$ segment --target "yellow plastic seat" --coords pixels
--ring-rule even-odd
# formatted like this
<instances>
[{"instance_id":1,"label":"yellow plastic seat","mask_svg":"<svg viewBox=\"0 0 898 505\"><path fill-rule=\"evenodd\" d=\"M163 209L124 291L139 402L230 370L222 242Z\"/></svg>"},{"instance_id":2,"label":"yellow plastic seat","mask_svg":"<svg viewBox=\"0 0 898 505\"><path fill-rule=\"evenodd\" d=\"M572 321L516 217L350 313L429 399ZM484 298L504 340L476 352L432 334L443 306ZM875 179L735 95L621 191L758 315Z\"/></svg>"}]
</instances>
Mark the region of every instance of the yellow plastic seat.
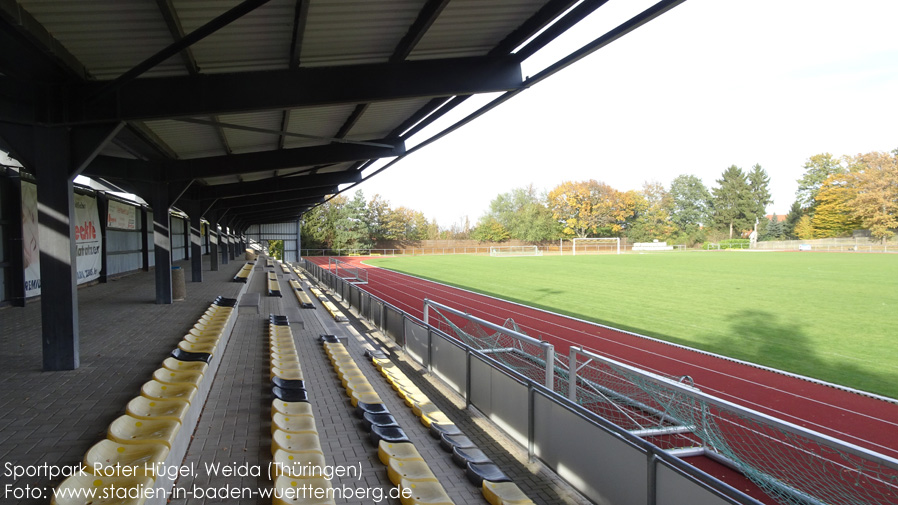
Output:
<instances>
[{"instance_id":1,"label":"yellow plastic seat","mask_svg":"<svg viewBox=\"0 0 898 505\"><path fill-rule=\"evenodd\" d=\"M194 324L193 328L202 331L220 331L224 329L227 324L227 320L219 320L212 322L204 322L200 321Z\"/></svg>"},{"instance_id":2,"label":"yellow plastic seat","mask_svg":"<svg viewBox=\"0 0 898 505\"><path fill-rule=\"evenodd\" d=\"M357 407L359 402L368 403L383 403L383 402L377 393L372 392L360 391L353 391L350 395L350 400L353 407Z\"/></svg>"},{"instance_id":3,"label":"yellow plastic seat","mask_svg":"<svg viewBox=\"0 0 898 505\"><path fill-rule=\"evenodd\" d=\"M394 443L381 440L378 445L378 456L380 460L384 465L388 465L390 461L394 459L403 460L424 460L412 443L408 442Z\"/></svg>"},{"instance_id":4,"label":"yellow plastic seat","mask_svg":"<svg viewBox=\"0 0 898 505\"><path fill-rule=\"evenodd\" d=\"M513 482L493 482L484 480L482 486L482 493L486 500L492 505L530 505L534 503L522 490Z\"/></svg>"},{"instance_id":5,"label":"yellow plastic seat","mask_svg":"<svg viewBox=\"0 0 898 505\"><path fill-rule=\"evenodd\" d=\"M418 387L412 380L405 376L400 377L394 376L387 376L387 380L396 391L401 388L406 389L418 389Z\"/></svg>"},{"instance_id":6,"label":"yellow plastic seat","mask_svg":"<svg viewBox=\"0 0 898 505\"><path fill-rule=\"evenodd\" d=\"M400 502L404 505L454 505L454 503L448 495L440 483L435 481L411 481L406 479L402 479L399 484L400 491Z\"/></svg>"},{"instance_id":7,"label":"yellow plastic seat","mask_svg":"<svg viewBox=\"0 0 898 505\"><path fill-rule=\"evenodd\" d=\"M152 380L145 383L141 388L141 395L150 399L173 400L177 400L187 402L192 402L197 392L197 387L185 384L167 384L154 380Z\"/></svg>"},{"instance_id":8,"label":"yellow plastic seat","mask_svg":"<svg viewBox=\"0 0 898 505\"><path fill-rule=\"evenodd\" d=\"M290 433L280 430L275 430L272 435L271 449L273 454L278 450L293 453L305 453L312 452L324 454L321 446L319 437L317 433Z\"/></svg>"},{"instance_id":9,"label":"yellow plastic seat","mask_svg":"<svg viewBox=\"0 0 898 505\"><path fill-rule=\"evenodd\" d=\"M206 329L193 327L188 331L188 335L191 335L200 338L220 338L223 332L223 327L211 328Z\"/></svg>"},{"instance_id":10,"label":"yellow plastic seat","mask_svg":"<svg viewBox=\"0 0 898 505\"><path fill-rule=\"evenodd\" d=\"M143 493L135 490L149 489L153 487L153 479L146 476L125 476L101 477L85 473L78 473L65 479L57 488L58 492L51 494L51 505L141 505L145 503L146 497ZM121 498L120 496L131 496L132 490L134 490L135 498ZM92 493L87 490L94 489Z\"/></svg>"},{"instance_id":11,"label":"yellow plastic seat","mask_svg":"<svg viewBox=\"0 0 898 505\"><path fill-rule=\"evenodd\" d=\"M201 344L189 342L190 341L181 340L178 345L179 348L187 352L215 354L215 345L211 344Z\"/></svg>"},{"instance_id":12,"label":"yellow plastic seat","mask_svg":"<svg viewBox=\"0 0 898 505\"><path fill-rule=\"evenodd\" d=\"M348 371L342 373L338 372L338 376L344 389L347 388L350 383L357 383L363 380L367 382L367 379L363 372L359 371Z\"/></svg>"},{"instance_id":13,"label":"yellow plastic seat","mask_svg":"<svg viewBox=\"0 0 898 505\"><path fill-rule=\"evenodd\" d=\"M274 359L270 360L270 366L285 369L301 369L301 364L298 359L294 360L288 360Z\"/></svg>"},{"instance_id":14,"label":"yellow plastic seat","mask_svg":"<svg viewBox=\"0 0 898 505\"><path fill-rule=\"evenodd\" d=\"M213 335L209 334L205 334L200 336L193 334L189 333L183 337L183 340L193 343L202 344L216 344L220 339L220 335L217 334Z\"/></svg>"},{"instance_id":15,"label":"yellow plastic seat","mask_svg":"<svg viewBox=\"0 0 898 505\"><path fill-rule=\"evenodd\" d=\"M303 372L300 367L290 368L285 369L278 367L272 367L270 374L271 378L276 377L287 380L304 380Z\"/></svg>"},{"instance_id":16,"label":"yellow plastic seat","mask_svg":"<svg viewBox=\"0 0 898 505\"><path fill-rule=\"evenodd\" d=\"M432 415L430 416L437 415L437 413L441 413L439 407L429 401L425 401L427 402L415 403L412 406L412 410L413 414L420 417L425 414Z\"/></svg>"},{"instance_id":17,"label":"yellow plastic seat","mask_svg":"<svg viewBox=\"0 0 898 505\"><path fill-rule=\"evenodd\" d=\"M278 399L272 400L272 416L278 412L287 415L301 415L314 416L313 410L311 404L307 402L288 402Z\"/></svg>"},{"instance_id":18,"label":"yellow plastic seat","mask_svg":"<svg viewBox=\"0 0 898 505\"><path fill-rule=\"evenodd\" d=\"M293 352L277 352L271 351L270 357L272 361L295 362L299 361L298 355Z\"/></svg>"},{"instance_id":19,"label":"yellow plastic seat","mask_svg":"<svg viewBox=\"0 0 898 505\"><path fill-rule=\"evenodd\" d=\"M153 379L154 379L160 382L171 384L187 384L195 386L199 385L203 378L203 374L199 372L189 371L178 371L161 368L153 372Z\"/></svg>"},{"instance_id":20,"label":"yellow plastic seat","mask_svg":"<svg viewBox=\"0 0 898 505\"><path fill-rule=\"evenodd\" d=\"M364 392L376 392L376 391L367 379L363 376L361 377L357 377L352 380L346 381L345 387L346 393L351 395L353 391Z\"/></svg>"},{"instance_id":21,"label":"yellow plastic seat","mask_svg":"<svg viewBox=\"0 0 898 505\"><path fill-rule=\"evenodd\" d=\"M173 357L168 357L163 362L163 367L172 370L194 371L202 373L206 372L209 365L201 361L185 361L179 360Z\"/></svg>"},{"instance_id":22,"label":"yellow plastic seat","mask_svg":"<svg viewBox=\"0 0 898 505\"><path fill-rule=\"evenodd\" d=\"M396 392L406 405L410 408L416 403L420 403L424 402L429 401L425 394L419 390L410 390L400 389L396 391Z\"/></svg>"},{"instance_id":23,"label":"yellow plastic seat","mask_svg":"<svg viewBox=\"0 0 898 505\"><path fill-rule=\"evenodd\" d=\"M168 420L149 420L136 418L128 415L123 415L112 422L108 428L107 438L123 444L135 444L158 443L164 444L170 449L175 437L180 429L180 422Z\"/></svg>"},{"instance_id":24,"label":"yellow plastic seat","mask_svg":"<svg viewBox=\"0 0 898 505\"><path fill-rule=\"evenodd\" d=\"M275 479L272 505L335 505L332 489L331 482L324 478L295 479L283 475Z\"/></svg>"},{"instance_id":25,"label":"yellow plastic seat","mask_svg":"<svg viewBox=\"0 0 898 505\"><path fill-rule=\"evenodd\" d=\"M163 444L124 444L105 438L90 448L85 455L83 463L86 471L99 476L136 475L144 475L155 477L156 464L163 463L169 452L169 448Z\"/></svg>"},{"instance_id":26,"label":"yellow plastic seat","mask_svg":"<svg viewBox=\"0 0 898 505\"><path fill-rule=\"evenodd\" d=\"M304 479L324 476L327 470L325 458L323 454L315 453L291 453L279 450L274 453L272 460L271 475L268 476L273 479L278 476L285 475L292 478L300 478Z\"/></svg>"},{"instance_id":27,"label":"yellow plastic seat","mask_svg":"<svg viewBox=\"0 0 898 505\"><path fill-rule=\"evenodd\" d=\"M138 396L129 401L126 407L126 413L135 418L151 420L156 419L177 421L183 423L186 417L190 404L186 402L178 400L166 400L152 399L142 396Z\"/></svg>"},{"instance_id":28,"label":"yellow plastic seat","mask_svg":"<svg viewBox=\"0 0 898 505\"><path fill-rule=\"evenodd\" d=\"M402 480L415 481L419 482L426 481L438 481L437 477L432 472L426 462L422 460L407 460L391 459L387 465L387 471L390 481L395 485L399 485Z\"/></svg>"},{"instance_id":29,"label":"yellow plastic seat","mask_svg":"<svg viewBox=\"0 0 898 505\"><path fill-rule=\"evenodd\" d=\"M272 434L277 429L290 433L317 433L317 429L314 417L305 415L301 415L291 416L279 413L275 413L272 417Z\"/></svg>"},{"instance_id":30,"label":"yellow plastic seat","mask_svg":"<svg viewBox=\"0 0 898 505\"><path fill-rule=\"evenodd\" d=\"M443 424L453 424L451 420L441 411L429 412L423 412L420 418L422 424L429 429L432 423Z\"/></svg>"}]
</instances>

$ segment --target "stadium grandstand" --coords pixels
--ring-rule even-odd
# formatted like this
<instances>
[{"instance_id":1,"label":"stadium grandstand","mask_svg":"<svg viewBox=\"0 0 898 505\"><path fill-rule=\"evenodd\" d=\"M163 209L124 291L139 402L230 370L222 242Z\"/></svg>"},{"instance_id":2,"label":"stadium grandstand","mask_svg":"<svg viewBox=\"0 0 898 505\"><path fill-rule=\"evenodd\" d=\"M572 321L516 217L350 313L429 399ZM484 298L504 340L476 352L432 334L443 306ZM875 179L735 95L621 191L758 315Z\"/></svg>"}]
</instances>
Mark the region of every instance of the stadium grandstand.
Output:
<instances>
[{"instance_id":1,"label":"stadium grandstand","mask_svg":"<svg viewBox=\"0 0 898 505\"><path fill-rule=\"evenodd\" d=\"M599 9L606 1L526 0L416 0L364 1L284 0L84 2L0 1L0 152L0 268L0 405L4 406L0 456L4 501L31 504L341 503L640 504L896 503L895 459L779 424L767 434L808 443L802 450L832 462L844 456L842 479L830 482L822 499L804 488L828 480L825 473L806 479L765 466L772 459L789 468L789 452L747 457L743 447L728 451L697 425L703 408L759 423L768 419L696 393L676 377L644 375L584 353L567 353L510 323L476 331L450 317L431 328L419 312L398 308L372 294L384 283L348 258L311 262L301 256L300 221L302 215L685 2L661 0L536 73L525 77L522 63ZM426 137L421 133L467 100L480 96L485 104ZM656 439L677 438L677 450L720 456L713 467L694 464ZM601 416L598 404L641 422L634 427ZM626 395L611 394L609 381L629 382ZM284 252L275 258L267 244L282 240ZM496 250L498 256L524 252Z\"/></svg>"}]
</instances>

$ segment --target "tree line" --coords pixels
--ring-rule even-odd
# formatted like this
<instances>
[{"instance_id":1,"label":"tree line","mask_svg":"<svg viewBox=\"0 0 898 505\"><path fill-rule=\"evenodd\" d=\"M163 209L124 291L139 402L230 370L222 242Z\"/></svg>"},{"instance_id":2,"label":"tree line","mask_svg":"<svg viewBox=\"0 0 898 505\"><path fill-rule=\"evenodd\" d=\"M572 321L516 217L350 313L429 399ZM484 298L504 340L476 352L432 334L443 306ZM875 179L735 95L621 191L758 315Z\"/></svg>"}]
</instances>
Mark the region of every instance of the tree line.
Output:
<instances>
[{"instance_id":1,"label":"tree line","mask_svg":"<svg viewBox=\"0 0 898 505\"><path fill-rule=\"evenodd\" d=\"M472 239L484 242L501 242L513 239L528 242L544 242L577 237L625 237L631 242L664 241L692 246L704 242L744 236L756 229L760 240L803 239L845 236L858 229L868 229L873 237L884 240L892 236L898 225L898 153L897 149L889 153L875 152L837 159L828 153L811 156L806 162L794 203L783 221L774 214L768 218L765 208L772 203L769 174L758 164L746 171L735 165L726 168L710 190L696 175L682 174L673 179L668 187L656 181L646 182L640 190L620 191L598 180L566 181L547 192L540 192L530 185L501 194L491 201L487 211L473 227L467 220L444 228L418 211L404 207L393 207L378 194L367 201L361 189L352 196L338 195L304 215L302 230L303 248L367 249L387 240Z\"/></svg>"}]
</instances>

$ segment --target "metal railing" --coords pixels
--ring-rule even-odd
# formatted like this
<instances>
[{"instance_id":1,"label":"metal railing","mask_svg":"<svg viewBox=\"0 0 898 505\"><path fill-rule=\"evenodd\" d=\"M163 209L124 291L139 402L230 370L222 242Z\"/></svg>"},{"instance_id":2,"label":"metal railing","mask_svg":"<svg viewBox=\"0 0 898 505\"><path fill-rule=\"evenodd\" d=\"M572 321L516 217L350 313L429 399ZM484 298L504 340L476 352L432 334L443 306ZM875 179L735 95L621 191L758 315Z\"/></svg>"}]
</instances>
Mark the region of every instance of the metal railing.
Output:
<instances>
[{"instance_id":1,"label":"metal railing","mask_svg":"<svg viewBox=\"0 0 898 505\"><path fill-rule=\"evenodd\" d=\"M612 423L547 387L548 380L535 380L507 367L493 355L474 348L336 276L326 268L305 260L302 265L319 284L327 287L403 349L406 354L465 398L466 403L486 415L510 436L527 448L529 455L540 460L571 485L596 503L627 505L672 505L686 503L760 505L758 501L670 454L663 449Z\"/></svg>"}]
</instances>

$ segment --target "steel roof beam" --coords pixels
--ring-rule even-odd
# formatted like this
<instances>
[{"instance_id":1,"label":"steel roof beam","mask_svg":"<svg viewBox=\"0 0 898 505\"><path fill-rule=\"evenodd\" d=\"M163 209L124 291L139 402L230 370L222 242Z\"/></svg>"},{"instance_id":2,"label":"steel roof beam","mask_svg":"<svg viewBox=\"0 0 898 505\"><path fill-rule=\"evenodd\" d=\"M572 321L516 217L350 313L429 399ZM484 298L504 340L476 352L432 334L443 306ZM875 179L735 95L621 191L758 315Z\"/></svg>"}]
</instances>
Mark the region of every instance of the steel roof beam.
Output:
<instances>
[{"instance_id":1,"label":"steel roof beam","mask_svg":"<svg viewBox=\"0 0 898 505\"><path fill-rule=\"evenodd\" d=\"M326 194L331 194L336 186L361 181L362 177L359 172L345 172L286 177L281 178L210 186L203 186L193 188L198 192L193 196L205 199L228 198L302 190L307 190L315 188L325 188Z\"/></svg>"},{"instance_id":2,"label":"steel roof beam","mask_svg":"<svg viewBox=\"0 0 898 505\"><path fill-rule=\"evenodd\" d=\"M263 196L257 195L242 197L217 199L207 208L211 209L217 209L232 208L236 209L257 206L264 203L273 204L314 204L322 202L326 195L332 194L337 191L337 186L329 186L331 187L315 188L268 194ZM203 201L209 203L214 201Z\"/></svg>"},{"instance_id":3,"label":"steel roof beam","mask_svg":"<svg viewBox=\"0 0 898 505\"><path fill-rule=\"evenodd\" d=\"M105 96L89 104L73 101L68 108L57 108L59 117L38 118L43 122L54 124L145 120L327 105L343 103L366 103L407 98L447 96L513 90L523 85L520 64L511 58L470 57L406 62L306 68L283 70L137 79L124 84L116 93ZM86 85L83 91L87 97L108 85L109 81Z\"/></svg>"},{"instance_id":4,"label":"steel roof beam","mask_svg":"<svg viewBox=\"0 0 898 505\"><path fill-rule=\"evenodd\" d=\"M151 181L163 180L167 182L246 174L301 167L313 166L398 156L405 152L404 144L400 143L395 147L389 148L352 144L332 144L276 151L267 151L182 160L159 161L151 162L104 156L98 156L82 173L86 176Z\"/></svg>"},{"instance_id":5,"label":"steel roof beam","mask_svg":"<svg viewBox=\"0 0 898 505\"><path fill-rule=\"evenodd\" d=\"M429 0L423 7L406 34L396 47L390 61L395 63L405 60L413 50L414 48L436 20L449 2L449 0Z\"/></svg>"}]
</instances>

